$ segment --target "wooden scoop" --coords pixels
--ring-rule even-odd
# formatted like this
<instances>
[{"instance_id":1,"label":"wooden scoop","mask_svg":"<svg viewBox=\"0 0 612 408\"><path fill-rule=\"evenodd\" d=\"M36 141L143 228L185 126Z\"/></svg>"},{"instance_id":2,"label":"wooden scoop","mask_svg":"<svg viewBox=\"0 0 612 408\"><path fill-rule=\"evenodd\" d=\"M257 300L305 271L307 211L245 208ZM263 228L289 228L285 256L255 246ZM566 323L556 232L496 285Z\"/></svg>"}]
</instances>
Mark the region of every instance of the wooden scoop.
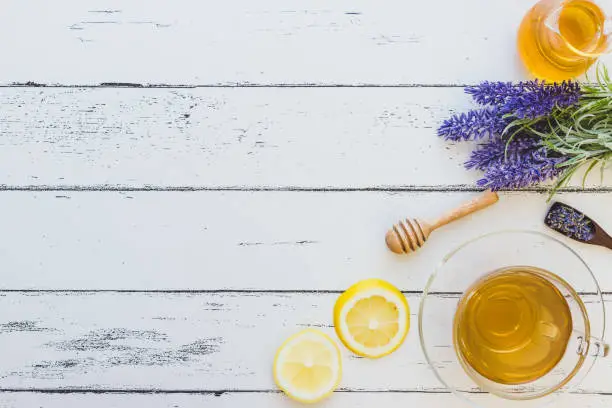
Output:
<instances>
[{"instance_id":1,"label":"wooden scoop","mask_svg":"<svg viewBox=\"0 0 612 408\"><path fill-rule=\"evenodd\" d=\"M432 232L442 226L466 216L472 213L485 208L497 202L499 198L496 192L488 191L478 197L445 214L433 222L429 223L423 220L406 218L395 225L387 232L385 240L388 247L391 251L397 254L405 254L413 252L419 249L425 243Z\"/></svg>"},{"instance_id":2,"label":"wooden scoop","mask_svg":"<svg viewBox=\"0 0 612 408\"><path fill-rule=\"evenodd\" d=\"M600 225L580 211L566 204L559 202L555 202L550 208L545 218L545 224L552 229L574 240L588 244L599 245L607 248L612 249L612 238Z\"/></svg>"}]
</instances>

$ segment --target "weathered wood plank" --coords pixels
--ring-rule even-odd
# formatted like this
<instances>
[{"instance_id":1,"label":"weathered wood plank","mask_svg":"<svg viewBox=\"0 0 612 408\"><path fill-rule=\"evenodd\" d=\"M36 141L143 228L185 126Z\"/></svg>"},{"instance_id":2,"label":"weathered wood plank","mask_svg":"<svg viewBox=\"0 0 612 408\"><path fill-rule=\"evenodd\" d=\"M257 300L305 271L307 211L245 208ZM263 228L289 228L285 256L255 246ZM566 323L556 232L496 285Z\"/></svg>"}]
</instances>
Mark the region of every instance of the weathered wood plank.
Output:
<instances>
[{"instance_id":1,"label":"weathered wood plank","mask_svg":"<svg viewBox=\"0 0 612 408\"><path fill-rule=\"evenodd\" d=\"M213 394L196 395L188 394L147 394L143 395L126 393L116 394L52 394L30 393L1 393L0 398L0 407L5 408L37 407L46 408L80 408L84 407L99 408L130 408L137 407L160 408L198 408L202 407L213 408L231 408L248 406L254 408L276 408L299 407L299 404L291 402L282 394L260 393L227 393L217 396ZM450 394L414 393L348 393L342 392L334 395L330 398L316 405L322 408L371 408L378 405L387 408L424 407L440 407L453 406L459 408L469 408L469 406ZM610 406L612 397L605 395L592 395L570 394L555 402L555 408L605 408ZM479 396L481 400L487 396Z\"/></svg>"},{"instance_id":2,"label":"weathered wood plank","mask_svg":"<svg viewBox=\"0 0 612 408\"><path fill-rule=\"evenodd\" d=\"M79 186L104 185L130 187L156 186L217 187L379 188L392 187L463 188L467 185L474 185L480 174L463 170L463 164L472 145L450 145L436 136L436 127L453 112L468 109L470 101L460 88L310 88L168 89L80 89L2 88L0 92L0 161L2 168L0 183L9 186ZM601 185L599 174L594 174L588 184L595 187ZM604 180L604 186L612 187L612 169ZM582 177L576 177L574 186L580 186Z\"/></svg>"},{"instance_id":3,"label":"weathered wood plank","mask_svg":"<svg viewBox=\"0 0 612 408\"><path fill-rule=\"evenodd\" d=\"M3 1L3 12L0 18L0 38L15 38L20 40L0 42L0 76L2 83L35 81L44 83L85 84L111 82L193 84L274 83L361 84L465 83L489 79L515 79L525 77L515 52L516 30L523 15L534 2L526 0L499 3L482 0L470 0L458 2L436 1L389 1L382 7L366 0L329 2L321 0L307 2L274 0L224 2L184 0L169 2L159 0L142 3L137 0L62 0L46 6L30 1Z\"/></svg>"},{"instance_id":4,"label":"weathered wood plank","mask_svg":"<svg viewBox=\"0 0 612 408\"><path fill-rule=\"evenodd\" d=\"M172 186L324 186L443 185L472 183L478 176L460 170L466 150L450 146L435 136L435 127L451 110L468 105L468 99L459 88L371 89L279 89L275 88L171 90L167 89L61 89L7 88L0 91L0 103L3 113L0 119L0 161L3 165L0 183L10 185L117 184L131 186L153 185Z\"/></svg>"},{"instance_id":5,"label":"weathered wood plank","mask_svg":"<svg viewBox=\"0 0 612 408\"><path fill-rule=\"evenodd\" d=\"M275 350L286 337L303 328L316 327L335 337L332 326L332 309L338 293L289 294L269 293L92 293L41 292L35 293L1 292L0 307L3 311L0 323L0 348L11 352L4 353L0 370L0 389L46 389L159 391L186 390L217 393L228 391L271 391L275 389L271 374L271 364ZM413 326L405 344L390 357L374 361L355 357L342 347L344 370L341 385L343 390L422 392L444 392L443 388L429 368L420 349L416 322L419 294L408 294ZM601 360L577 391L584 393L612 392L608 379L612 372L611 361ZM457 301L457 297L443 296L435 299L439 307ZM439 369L449 369L450 362L439 361ZM430 323L440 325L444 318ZM439 330L451 330L441 326Z\"/></svg>"},{"instance_id":6,"label":"weathered wood plank","mask_svg":"<svg viewBox=\"0 0 612 408\"><path fill-rule=\"evenodd\" d=\"M411 216L431 218L476 195L472 193L301 192L226 192L200 191L196 192L3 192L0 220L4 233L0 235L0 253L5 273L0 284L1 289L159 289L208 290L226 289L339 290L362 278L375 276L394 280L404 289L420 289L443 256L465 241L481 234L503 229L530 229L547 231L541 222L547 207L546 195L533 193L505 193L495 207L446 227L432 236L424 248L412 256L402 257L389 253L384 243L384 234L400 217ZM559 198L582 209L610 230L609 209L612 205L612 194L591 194L563 193ZM612 277L609 273L609 256L605 249L574 243L569 243L582 253L598 277L604 290L612 290Z\"/></svg>"}]
</instances>

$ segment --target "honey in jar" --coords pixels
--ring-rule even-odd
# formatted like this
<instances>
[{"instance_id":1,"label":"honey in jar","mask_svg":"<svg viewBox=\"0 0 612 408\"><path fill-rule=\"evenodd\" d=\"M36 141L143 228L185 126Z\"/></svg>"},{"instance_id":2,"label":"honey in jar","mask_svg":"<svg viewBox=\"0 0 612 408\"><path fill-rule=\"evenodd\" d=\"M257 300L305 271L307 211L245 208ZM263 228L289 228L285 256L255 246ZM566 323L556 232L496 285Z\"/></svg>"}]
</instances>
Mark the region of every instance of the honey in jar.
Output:
<instances>
[{"instance_id":1,"label":"honey in jar","mask_svg":"<svg viewBox=\"0 0 612 408\"><path fill-rule=\"evenodd\" d=\"M606 16L600 6L591 0L541 0L524 17L518 32L518 52L525 66L535 77L550 81L561 81L575 77L584 73L608 47L608 35L606 25Z\"/></svg>"}]
</instances>

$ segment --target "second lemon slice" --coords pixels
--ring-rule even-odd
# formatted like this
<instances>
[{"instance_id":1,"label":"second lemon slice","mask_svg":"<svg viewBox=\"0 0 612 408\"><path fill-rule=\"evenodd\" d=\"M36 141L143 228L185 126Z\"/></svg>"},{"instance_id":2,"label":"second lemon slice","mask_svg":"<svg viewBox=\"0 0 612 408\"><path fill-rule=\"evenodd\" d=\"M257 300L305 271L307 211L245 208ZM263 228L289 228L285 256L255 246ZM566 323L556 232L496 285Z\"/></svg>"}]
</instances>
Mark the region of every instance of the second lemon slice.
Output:
<instances>
[{"instance_id":1,"label":"second lemon slice","mask_svg":"<svg viewBox=\"0 0 612 408\"><path fill-rule=\"evenodd\" d=\"M334 322L337 335L347 348L359 355L374 358L382 357L396 350L403 342L408 332L410 323L410 316L409 307L404 295L397 288L385 281L378 279L367 279L352 286L339 297L334 308Z\"/></svg>"},{"instance_id":2,"label":"second lemon slice","mask_svg":"<svg viewBox=\"0 0 612 408\"><path fill-rule=\"evenodd\" d=\"M317 330L309 329L302 331L291 337L278 349L273 366L274 378L278 386L290 397L304 403L311 403L316 402L330 395L339 384L342 372L341 355L336 343L325 334Z\"/></svg>"}]
</instances>

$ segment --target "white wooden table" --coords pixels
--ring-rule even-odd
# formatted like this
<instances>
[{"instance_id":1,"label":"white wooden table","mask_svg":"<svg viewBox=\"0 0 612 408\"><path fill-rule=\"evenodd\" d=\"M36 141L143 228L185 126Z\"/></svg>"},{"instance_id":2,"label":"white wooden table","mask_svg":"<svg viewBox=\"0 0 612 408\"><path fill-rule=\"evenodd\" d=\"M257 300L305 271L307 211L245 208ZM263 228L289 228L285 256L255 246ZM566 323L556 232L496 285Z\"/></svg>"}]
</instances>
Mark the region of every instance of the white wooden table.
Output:
<instances>
[{"instance_id":1,"label":"white wooden table","mask_svg":"<svg viewBox=\"0 0 612 408\"><path fill-rule=\"evenodd\" d=\"M449 145L435 136L437 124L452 113L471 106L460 86L484 80L517 80L525 78L514 49L516 27L533 0L399 1L163 0L4 0L0 6L0 178L1 189L0 236L0 407L74 408L79 407L238 407L279 408L297 406L276 391L271 375L272 356L282 339L304 327L317 327L331 334L331 306L342 289L365 277L382 277L405 291L412 308L413 328L401 350L380 361L359 360L345 351L342 389L320 407L446 407L455 402L426 365L417 341L416 312L426 278L443 255L462 241L482 233L509 227L541 230L547 195L540 190L503 194L498 206L446 228L419 253L406 259L388 253L382 239L387 228L402 215L432 216L474 195L477 174L461 168L470 147ZM612 173L603 185L592 179L584 193L571 186L559 195L612 229ZM569 399L573 407L612 407L612 360L602 361ZM611 252L572 244L594 269L608 300L612 301Z\"/></svg>"}]
</instances>

